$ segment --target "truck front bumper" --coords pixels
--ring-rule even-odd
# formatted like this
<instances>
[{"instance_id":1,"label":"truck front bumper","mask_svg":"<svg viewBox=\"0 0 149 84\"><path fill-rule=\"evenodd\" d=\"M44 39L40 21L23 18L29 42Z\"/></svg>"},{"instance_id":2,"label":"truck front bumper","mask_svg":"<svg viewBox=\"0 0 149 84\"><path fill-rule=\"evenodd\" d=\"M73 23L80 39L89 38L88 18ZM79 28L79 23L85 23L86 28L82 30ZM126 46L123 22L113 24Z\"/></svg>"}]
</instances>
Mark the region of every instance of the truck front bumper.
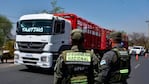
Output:
<instances>
[{"instance_id":1,"label":"truck front bumper","mask_svg":"<svg viewBox=\"0 0 149 84\"><path fill-rule=\"evenodd\" d=\"M44 68L51 68L53 64L53 57L52 53L39 53L41 54L37 53L36 54L34 53L24 53L19 51L15 51L14 54L15 55L14 58L14 64L23 65L28 65Z\"/></svg>"}]
</instances>

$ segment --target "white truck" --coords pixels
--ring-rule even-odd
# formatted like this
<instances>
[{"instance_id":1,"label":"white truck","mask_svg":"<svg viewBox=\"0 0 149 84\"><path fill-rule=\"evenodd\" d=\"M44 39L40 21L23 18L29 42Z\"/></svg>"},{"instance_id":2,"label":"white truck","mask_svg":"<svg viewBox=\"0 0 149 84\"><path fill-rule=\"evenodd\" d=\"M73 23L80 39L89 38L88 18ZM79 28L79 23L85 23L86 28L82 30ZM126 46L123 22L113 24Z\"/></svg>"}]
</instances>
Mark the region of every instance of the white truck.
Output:
<instances>
[{"instance_id":1,"label":"white truck","mask_svg":"<svg viewBox=\"0 0 149 84\"><path fill-rule=\"evenodd\" d=\"M33 68L35 66L43 68L54 68L51 66L53 66L57 58L62 51L70 49L71 45L71 38L70 33L72 29L80 29L83 31L84 35L84 45L85 49L92 50L92 49L96 51L94 52L97 54L101 54L109 49L109 39L107 38L112 30L105 29L93 23L92 22L80 17L75 14L67 13L59 13L57 14L30 14L21 16L17 23L16 34L15 50L14 55L14 63L17 64L21 64L25 65L29 68Z\"/></svg>"},{"instance_id":2,"label":"white truck","mask_svg":"<svg viewBox=\"0 0 149 84\"><path fill-rule=\"evenodd\" d=\"M65 50L70 48L70 38L71 24L69 20L64 19L60 17L55 16L52 14L47 14L44 13L40 14L32 14L24 15L20 17L17 23L16 34L16 39L14 57L14 64L21 64L25 65L29 68L33 68L35 66L43 68L52 68L59 54L62 50Z\"/></svg>"}]
</instances>

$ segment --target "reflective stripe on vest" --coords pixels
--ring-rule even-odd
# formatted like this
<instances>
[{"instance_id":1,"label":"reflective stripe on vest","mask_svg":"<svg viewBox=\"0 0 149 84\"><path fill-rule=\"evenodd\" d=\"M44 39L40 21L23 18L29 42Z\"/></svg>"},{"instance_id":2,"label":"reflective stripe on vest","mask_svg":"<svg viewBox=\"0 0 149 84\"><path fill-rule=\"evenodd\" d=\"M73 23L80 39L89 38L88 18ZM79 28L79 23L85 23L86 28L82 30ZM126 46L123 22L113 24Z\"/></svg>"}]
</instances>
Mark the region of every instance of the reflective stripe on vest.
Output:
<instances>
[{"instance_id":1,"label":"reflective stripe on vest","mask_svg":"<svg viewBox=\"0 0 149 84\"><path fill-rule=\"evenodd\" d=\"M87 84L87 76L75 76L77 77L72 77L71 80L71 84Z\"/></svg>"},{"instance_id":2,"label":"reflective stripe on vest","mask_svg":"<svg viewBox=\"0 0 149 84\"><path fill-rule=\"evenodd\" d=\"M129 56L127 51L119 51L120 55L122 55Z\"/></svg>"},{"instance_id":3,"label":"reflective stripe on vest","mask_svg":"<svg viewBox=\"0 0 149 84\"><path fill-rule=\"evenodd\" d=\"M120 73L124 74L122 73L128 73L128 69L124 69L120 70Z\"/></svg>"}]
</instances>

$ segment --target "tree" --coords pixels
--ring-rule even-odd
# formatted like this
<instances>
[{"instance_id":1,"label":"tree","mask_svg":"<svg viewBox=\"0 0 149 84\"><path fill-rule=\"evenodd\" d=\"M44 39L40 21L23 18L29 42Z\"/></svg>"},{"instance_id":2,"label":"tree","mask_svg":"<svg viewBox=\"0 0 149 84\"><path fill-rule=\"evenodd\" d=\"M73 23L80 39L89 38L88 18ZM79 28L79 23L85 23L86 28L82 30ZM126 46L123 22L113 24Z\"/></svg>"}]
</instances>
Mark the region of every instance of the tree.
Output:
<instances>
[{"instance_id":1,"label":"tree","mask_svg":"<svg viewBox=\"0 0 149 84\"><path fill-rule=\"evenodd\" d=\"M148 38L142 33L138 33L134 32L128 36L130 37L129 42L130 46L135 45L139 45L144 46L148 48L149 47L148 42Z\"/></svg>"},{"instance_id":2,"label":"tree","mask_svg":"<svg viewBox=\"0 0 149 84\"><path fill-rule=\"evenodd\" d=\"M64 12L64 8L63 8L59 6L57 6L57 0L53 0L51 3L52 7L51 13L63 13Z\"/></svg>"},{"instance_id":3,"label":"tree","mask_svg":"<svg viewBox=\"0 0 149 84\"><path fill-rule=\"evenodd\" d=\"M39 13L64 13L64 8L63 8L59 6L57 6L57 0L52 0L51 3L52 9L50 11L46 10L43 10Z\"/></svg>"},{"instance_id":4,"label":"tree","mask_svg":"<svg viewBox=\"0 0 149 84\"><path fill-rule=\"evenodd\" d=\"M0 15L0 47L2 47L5 42L9 39L9 35L11 34L12 24L10 20L4 16L2 15Z\"/></svg>"}]
</instances>

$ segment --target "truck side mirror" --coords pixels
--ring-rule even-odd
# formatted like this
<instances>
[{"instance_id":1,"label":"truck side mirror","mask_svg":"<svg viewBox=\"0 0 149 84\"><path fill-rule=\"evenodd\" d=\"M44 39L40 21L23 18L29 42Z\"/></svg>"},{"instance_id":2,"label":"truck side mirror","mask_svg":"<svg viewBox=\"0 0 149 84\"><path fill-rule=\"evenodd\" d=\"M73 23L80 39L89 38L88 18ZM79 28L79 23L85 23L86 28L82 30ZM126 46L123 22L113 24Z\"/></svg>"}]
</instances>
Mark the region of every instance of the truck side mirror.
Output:
<instances>
[{"instance_id":1,"label":"truck side mirror","mask_svg":"<svg viewBox=\"0 0 149 84\"><path fill-rule=\"evenodd\" d=\"M19 27L19 23L18 21L16 27L18 28Z\"/></svg>"},{"instance_id":2,"label":"truck side mirror","mask_svg":"<svg viewBox=\"0 0 149 84\"><path fill-rule=\"evenodd\" d=\"M19 22L17 22L16 27L16 33L20 32L19 31L18 27L19 29Z\"/></svg>"}]
</instances>

